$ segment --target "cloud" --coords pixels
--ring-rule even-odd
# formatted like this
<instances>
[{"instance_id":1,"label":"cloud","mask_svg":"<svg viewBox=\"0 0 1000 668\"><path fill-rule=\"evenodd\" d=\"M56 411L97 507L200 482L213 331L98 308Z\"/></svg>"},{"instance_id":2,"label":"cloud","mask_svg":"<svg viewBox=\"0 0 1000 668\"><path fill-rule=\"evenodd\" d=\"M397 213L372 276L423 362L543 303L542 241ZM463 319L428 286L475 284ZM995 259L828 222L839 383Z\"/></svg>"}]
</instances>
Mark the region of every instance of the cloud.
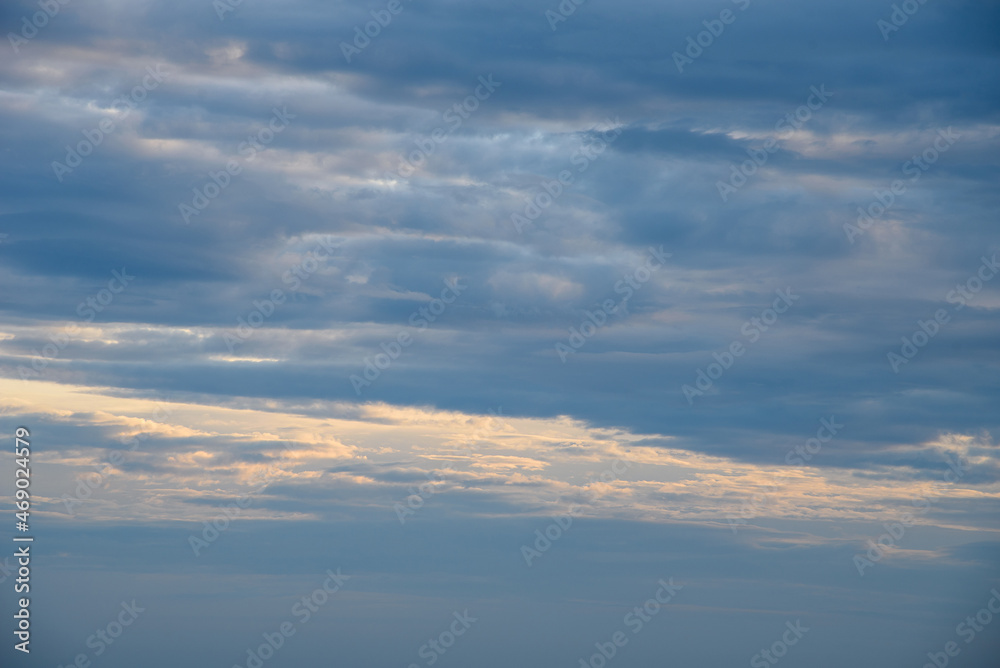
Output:
<instances>
[{"instance_id":1,"label":"cloud","mask_svg":"<svg viewBox=\"0 0 1000 668\"><path fill-rule=\"evenodd\" d=\"M922 658L921 648L877 649L884 637L928 637L979 590L953 573L988 561L997 495L997 282L976 273L997 254L997 10L988 3L926 4L886 41L878 28L892 3L701 3L585 2L553 31L543 2L486 6L443 0L409 3L348 63L341 48L384 4L243 1L220 19L211 1L66 3L31 37L0 59L0 282L0 424L31 427L43 442L38 512L67 532L101 529L93 540L62 547L95 573L102 539L171 547L119 552L122 573L154 559L161 593L171 588L186 535L266 471L270 478L210 561L237 569L215 614L232 614L247 573L275 575L275 590L302 586L332 553L348 564L383 568L365 582L413 580L393 604L388 586L350 598L365 621L405 619L406 647L344 644L364 665L407 664L433 627L421 604L443 585L437 614L479 585L500 618L530 599L555 629L544 644L530 614L501 628L546 646L532 664L514 649L471 652L477 664L547 665L583 654L622 615L600 613L648 594L646 581L668 563L707 590L672 627L702 643L686 655L708 664L748 660L771 633L770 617L820 609L850 633L800 655L811 666L836 665L875 609L887 622L867 645L873 666ZM542 519L581 501L586 507L565 544L567 577L511 578L520 545ZM900 546L859 589L849 559L903 507L933 491L935 502ZM199 637L202 656L235 663L268 605L284 599L277 592L227 627L228 654ZM738 17L681 73L672 57L728 6ZM609 298L623 306L564 360L557 350ZM786 455L809 444L823 418L845 426L804 464L787 464ZM19 34L40 6L25 0L0 7L3 34ZM949 317L899 369L890 359L941 310ZM754 629L733 635L732 653L704 630L711 614ZM671 258L625 300L625 285L655 248ZM455 279L468 288L435 319L414 320ZM279 539L317 543L282 579ZM435 480L419 514L401 527L392 508L420 489ZM97 473L102 481L71 520L61 499ZM778 289L801 296L792 308L761 328ZM815 86L833 94L793 127L778 124L806 106ZM690 404L682 391L715 363L720 372ZM591 481L618 456L636 466L612 481ZM350 379L376 360L379 373L360 397ZM487 98L465 106L482 76L503 83ZM380 354L401 335L413 341L383 369ZM917 622L900 591L928 590ZM970 463L960 482L941 483L955 456ZM520 231L511 220L534 201L539 213ZM883 209L860 234L848 232L875 203ZM375 638L365 623L338 618L358 638ZM648 641L641 665L672 654ZM110 467L107 458L141 435L142 443ZM934 147L941 131L959 136L945 151ZM419 167L403 177L400 168L420 148ZM431 563L443 552L455 584ZM720 367L734 342L747 352ZM135 277L119 292L114 271ZM260 565L250 556L273 536ZM288 662L313 656L288 646ZM498 595L515 585L518 604ZM747 520L734 535L726 518Z\"/></svg>"}]
</instances>

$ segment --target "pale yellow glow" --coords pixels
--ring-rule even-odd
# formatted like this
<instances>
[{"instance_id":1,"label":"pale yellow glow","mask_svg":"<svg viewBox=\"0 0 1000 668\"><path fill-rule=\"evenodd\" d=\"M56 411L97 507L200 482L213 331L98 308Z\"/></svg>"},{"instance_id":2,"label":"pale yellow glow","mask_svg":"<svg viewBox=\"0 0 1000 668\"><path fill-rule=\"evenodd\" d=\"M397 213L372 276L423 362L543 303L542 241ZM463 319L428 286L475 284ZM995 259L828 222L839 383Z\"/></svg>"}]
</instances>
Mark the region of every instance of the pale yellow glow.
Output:
<instances>
[{"instance_id":1,"label":"pale yellow glow","mask_svg":"<svg viewBox=\"0 0 1000 668\"><path fill-rule=\"evenodd\" d=\"M204 495L238 495L264 480L358 493L357 503L371 505L378 498L406 495L397 485L364 472L364 466L405 468L432 473L435 491L466 489L507 496L509 502L562 513L570 502L582 504L581 516L718 523L725 517L739 517L751 524L761 518L883 521L911 507L912 498L987 500L1000 498L1000 485L968 486L889 475L876 485L848 470L780 465L763 466L676 448L677 438L592 427L566 416L544 419L470 414L419 407L312 401L305 405L277 399L226 399L225 405L114 396L109 389L0 378L0 409L8 415L43 416L50 421L101 427L114 435L103 448L123 449L122 440L144 433L178 446L143 445L126 454L126 460L155 467L107 471L113 481L79 509L81 517L147 520L215 513L218 509L182 503ZM940 449L965 456L972 466L989 462L990 446L984 435L945 434L932 443L901 445L896 449ZM98 467L103 451L73 445L53 451L39 448L37 456L49 465L63 466L78 477ZM277 513L254 507L245 516L306 520L311 513L293 511ZM607 473L616 459L630 463L628 469L612 475ZM65 489L41 496L56 505ZM637 445L643 439L655 439L659 446ZM950 522L954 528L991 530ZM348 467L336 473L328 469L341 464ZM247 460L242 453L258 453Z\"/></svg>"}]
</instances>

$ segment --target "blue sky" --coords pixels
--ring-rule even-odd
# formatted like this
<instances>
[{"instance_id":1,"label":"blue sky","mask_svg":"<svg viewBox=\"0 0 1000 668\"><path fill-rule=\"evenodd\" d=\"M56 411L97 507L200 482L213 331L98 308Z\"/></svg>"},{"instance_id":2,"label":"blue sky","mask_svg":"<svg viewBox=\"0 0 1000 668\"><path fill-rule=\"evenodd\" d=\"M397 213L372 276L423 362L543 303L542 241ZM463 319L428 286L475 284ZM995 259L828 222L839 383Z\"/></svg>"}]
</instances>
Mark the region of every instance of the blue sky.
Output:
<instances>
[{"instance_id":1,"label":"blue sky","mask_svg":"<svg viewBox=\"0 0 1000 668\"><path fill-rule=\"evenodd\" d=\"M4 666L68 666L80 655L97 666L401 666L643 667L652 665L921 666L943 655L954 667L988 668L1000 650L1000 624L974 615L1000 603L998 400L1000 101L997 2L673 2L244 1L56 0L2 4L0 62L0 426L32 431L34 649L28 657L3 644ZM128 607L142 609L111 643L99 639ZM3 458L0 476L12 496L13 457Z\"/></svg>"}]
</instances>

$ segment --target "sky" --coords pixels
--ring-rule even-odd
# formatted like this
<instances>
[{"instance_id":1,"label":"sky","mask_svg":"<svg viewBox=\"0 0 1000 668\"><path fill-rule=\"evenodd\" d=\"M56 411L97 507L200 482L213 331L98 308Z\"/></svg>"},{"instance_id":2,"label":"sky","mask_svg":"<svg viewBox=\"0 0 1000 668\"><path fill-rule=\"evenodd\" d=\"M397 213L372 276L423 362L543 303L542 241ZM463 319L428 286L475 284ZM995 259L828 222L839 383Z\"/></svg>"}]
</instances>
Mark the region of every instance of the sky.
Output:
<instances>
[{"instance_id":1,"label":"sky","mask_svg":"<svg viewBox=\"0 0 1000 668\"><path fill-rule=\"evenodd\" d=\"M639 668L662 665L899 668L993 668L1000 653L1000 293L1000 30L997 1L529 0L485 4L455 0L7 0L0 10L0 428L10 447L0 464L7 517L0 560L4 667L410 667ZM30 446L30 654L16 648L15 497L17 432Z\"/></svg>"}]
</instances>

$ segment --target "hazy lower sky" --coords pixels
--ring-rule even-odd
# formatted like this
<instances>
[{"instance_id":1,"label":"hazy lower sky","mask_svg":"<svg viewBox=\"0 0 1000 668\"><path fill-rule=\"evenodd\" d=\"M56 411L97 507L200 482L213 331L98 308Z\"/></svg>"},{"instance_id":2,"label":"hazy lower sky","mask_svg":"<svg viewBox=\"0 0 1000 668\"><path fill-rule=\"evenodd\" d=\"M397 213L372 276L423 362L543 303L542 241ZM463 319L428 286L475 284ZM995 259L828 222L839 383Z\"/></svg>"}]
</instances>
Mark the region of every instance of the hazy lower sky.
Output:
<instances>
[{"instance_id":1,"label":"hazy lower sky","mask_svg":"<svg viewBox=\"0 0 1000 668\"><path fill-rule=\"evenodd\" d=\"M856 668L993 668L1000 653L1000 381L1000 5L992 1L554 1L10 0L0 6L0 426L11 447L0 463L12 547L0 553L4 667L96 667L643 668L654 666ZM14 650L14 432L31 431L31 655Z\"/></svg>"}]
</instances>

